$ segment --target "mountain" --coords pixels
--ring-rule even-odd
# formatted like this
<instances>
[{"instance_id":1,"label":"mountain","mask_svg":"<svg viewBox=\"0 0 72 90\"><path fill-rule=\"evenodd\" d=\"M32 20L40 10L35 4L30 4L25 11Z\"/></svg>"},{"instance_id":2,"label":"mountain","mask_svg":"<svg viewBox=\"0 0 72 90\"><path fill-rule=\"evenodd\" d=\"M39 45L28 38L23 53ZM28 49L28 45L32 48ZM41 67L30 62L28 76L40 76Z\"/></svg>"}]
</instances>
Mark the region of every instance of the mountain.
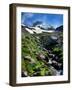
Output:
<instances>
[{"instance_id":1,"label":"mountain","mask_svg":"<svg viewBox=\"0 0 72 90\"><path fill-rule=\"evenodd\" d=\"M63 31L63 25L62 25L58 27L57 26L56 31Z\"/></svg>"},{"instance_id":2,"label":"mountain","mask_svg":"<svg viewBox=\"0 0 72 90\"><path fill-rule=\"evenodd\" d=\"M37 21L33 23L33 27L38 26L36 25L41 25L43 23L41 21Z\"/></svg>"},{"instance_id":3,"label":"mountain","mask_svg":"<svg viewBox=\"0 0 72 90\"><path fill-rule=\"evenodd\" d=\"M21 26L22 32L25 32L33 34L34 32L33 33L34 28L33 27L29 27L23 24Z\"/></svg>"},{"instance_id":4,"label":"mountain","mask_svg":"<svg viewBox=\"0 0 72 90\"><path fill-rule=\"evenodd\" d=\"M55 30L55 28L51 25L46 24L41 21L37 21L33 23L33 27L38 27L44 30Z\"/></svg>"},{"instance_id":5,"label":"mountain","mask_svg":"<svg viewBox=\"0 0 72 90\"><path fill-rule=\"evenodd\" d=\"M49 30L44 28L44 27L39 26L41 25L36 25L32 27L27 26L22 24L21 26L22 30L22 32L27 32L31 34L38 33L36 34L46 32L51 33L55 31L54 29L49 29Z\"/></svg>"}]
</instances>

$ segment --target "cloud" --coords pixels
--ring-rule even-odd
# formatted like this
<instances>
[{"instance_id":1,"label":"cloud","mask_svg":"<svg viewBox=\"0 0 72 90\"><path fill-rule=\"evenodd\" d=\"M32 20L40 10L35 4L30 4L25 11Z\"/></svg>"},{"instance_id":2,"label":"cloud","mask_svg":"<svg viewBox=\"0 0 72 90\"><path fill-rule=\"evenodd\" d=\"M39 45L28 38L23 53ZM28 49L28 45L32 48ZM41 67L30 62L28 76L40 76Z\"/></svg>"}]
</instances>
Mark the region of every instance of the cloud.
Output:
<instances>
[{"instance_id":1,"label":"cloud","mask_svg":"<svg viewBox=\"0 0 72 90\"><path fill-rule=\"evenodd\" d=\"M21 17L21 22L22 24L29 19L33 19L31 18L35 15L32 13L28 13L22 12Z\"/></svg>"},{"instance_id":2,"label":"cloud","mask_svg":"<svg viewBox=\"0 0 72 90\"><path fill-rule=\"evenodd\" d=\"M26 13L23 15L27 18L31 18L35 15L31 13L30 13Z\"/></svg>"}]
</instances>

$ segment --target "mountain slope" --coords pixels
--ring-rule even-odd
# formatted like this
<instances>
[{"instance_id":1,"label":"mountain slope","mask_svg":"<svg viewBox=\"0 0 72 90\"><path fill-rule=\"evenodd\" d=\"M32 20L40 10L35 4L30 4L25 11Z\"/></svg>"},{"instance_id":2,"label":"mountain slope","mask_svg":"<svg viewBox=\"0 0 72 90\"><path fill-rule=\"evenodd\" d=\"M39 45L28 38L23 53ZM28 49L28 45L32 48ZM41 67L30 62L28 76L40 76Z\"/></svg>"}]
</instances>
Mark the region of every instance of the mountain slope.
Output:
<instances>
[{"instance_id":1,"label":"mountain slope","mask_svg":"<svg viewBox=\"0 0 72 90\"><path fill-rule=\"evenodd\" d=\"M63 25L62 25L58 27L57 26L56 31L63 31Z\"/></svg>"},{"instance_id":2,"label":"mountain slope","mask_svg":"<svg viewBox=\"0 0 72 90\"><path fill-rule=\"evenodd\" d=\"M49 67L46 62L45 59L47 60L48 56L47 57L48 54L49 53L41 48L39 43L40 43L38 38L37 37L36 38L34 34L34 36L31 34L26 34L22 33L22 77L27 76L38 76L51 75L52 73L49 69ZM25 76L25 71L27 73Z\"/></svg>"}]
</instances>

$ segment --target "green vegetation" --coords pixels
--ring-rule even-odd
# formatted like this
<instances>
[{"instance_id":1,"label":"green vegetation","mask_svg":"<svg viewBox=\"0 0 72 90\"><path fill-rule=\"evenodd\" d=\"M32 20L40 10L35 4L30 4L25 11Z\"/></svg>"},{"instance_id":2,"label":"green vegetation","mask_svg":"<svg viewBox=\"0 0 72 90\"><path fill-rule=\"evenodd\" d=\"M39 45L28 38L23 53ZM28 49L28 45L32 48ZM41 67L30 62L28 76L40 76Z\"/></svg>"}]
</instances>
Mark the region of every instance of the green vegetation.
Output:
<instances>
[{"instance_id":1,"label":"green vegetation","mask_svg":"<svg viewBox=\"0 0 72 90\"><path fill-rule=\"evenodd\" d=\"M39 44L39 40L34 36L29 34L23 34L22 37L22 71L27 71L28 75L28 76L32 76L37 73L36 72L37 70L38 75L43 76L47 73L48 73L48 66L44 64L46 63L41 59L43 58L41 58L37 55L42 54L44 57L47 56L48 53L45 51L43 51Z\"/></svg>"},{"instance_id":2,"label":"green vegetation","mask_svg":"<svg viewBox=\"0 0 72 90\"><path fill-rule=\"evenodd\" d=\"M22 52L22 77L27 76L46 76L53 75L53 72L50 68L49 59L54 59L54 60L62 65L63 65L63 59L62 46L62 42L58 41L58 40L54 40L50 37L53 35L46 33L36 34L22 33L22 50L21 48ZM59 39L60 40L61 37L62 39L62 33L58 33L60 34L59 37L60 35ZM51 54L53 54L55 57L52 56L51 58ZM25 74L24 71L25 72L27 72L26 76ZM58 60L55 59L57 58Z\"/></svg>"}]
</instances>

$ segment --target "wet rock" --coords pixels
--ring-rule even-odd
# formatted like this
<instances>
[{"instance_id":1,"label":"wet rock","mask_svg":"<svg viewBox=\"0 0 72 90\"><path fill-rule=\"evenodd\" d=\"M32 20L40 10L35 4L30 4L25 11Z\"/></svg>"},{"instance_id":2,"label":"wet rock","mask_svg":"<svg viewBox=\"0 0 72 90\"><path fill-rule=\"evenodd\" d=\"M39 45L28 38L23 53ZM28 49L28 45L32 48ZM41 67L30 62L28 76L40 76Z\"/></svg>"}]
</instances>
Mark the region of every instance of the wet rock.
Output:
<instances>
[{"instance_id":1,"label":"wet rock","mask_svg":"<svg viewBox=\"0 0 72 90\"><path fill-rule=\"evenodd\" d=\"M52 65L50 64L52 64L52 60L50 58L48 64Z\"/></svg>"},{"instance_id":2,"label":"wet rock","mask_svg":"<svg viewBox=\"0 0 72 90\"><path fill-rule=\"evenodd\" d=\"M56 69L58 70L62 69L62 64L57 62L53 60L52 62L52 66Z\"/></svg>"},{"instance_id":3,"label":"wet rock","mask_svg":"<svg viewBox=\"0 0 72 90\"><path fill-rule=\"evenodd\" d=\"M53 60L58 61L59 60L58 56L54 55L52 59Z\"/></svg>"},{"instance_id":4,"label":"wet rock","mask_svg":"<svg viewBox=\"0 0 72 90\"><path fill-rule=\"evenodd\" d=\"M53 54L49 54L49 58L54 58L56 56Z\"/></svg>"}]
</instances>

